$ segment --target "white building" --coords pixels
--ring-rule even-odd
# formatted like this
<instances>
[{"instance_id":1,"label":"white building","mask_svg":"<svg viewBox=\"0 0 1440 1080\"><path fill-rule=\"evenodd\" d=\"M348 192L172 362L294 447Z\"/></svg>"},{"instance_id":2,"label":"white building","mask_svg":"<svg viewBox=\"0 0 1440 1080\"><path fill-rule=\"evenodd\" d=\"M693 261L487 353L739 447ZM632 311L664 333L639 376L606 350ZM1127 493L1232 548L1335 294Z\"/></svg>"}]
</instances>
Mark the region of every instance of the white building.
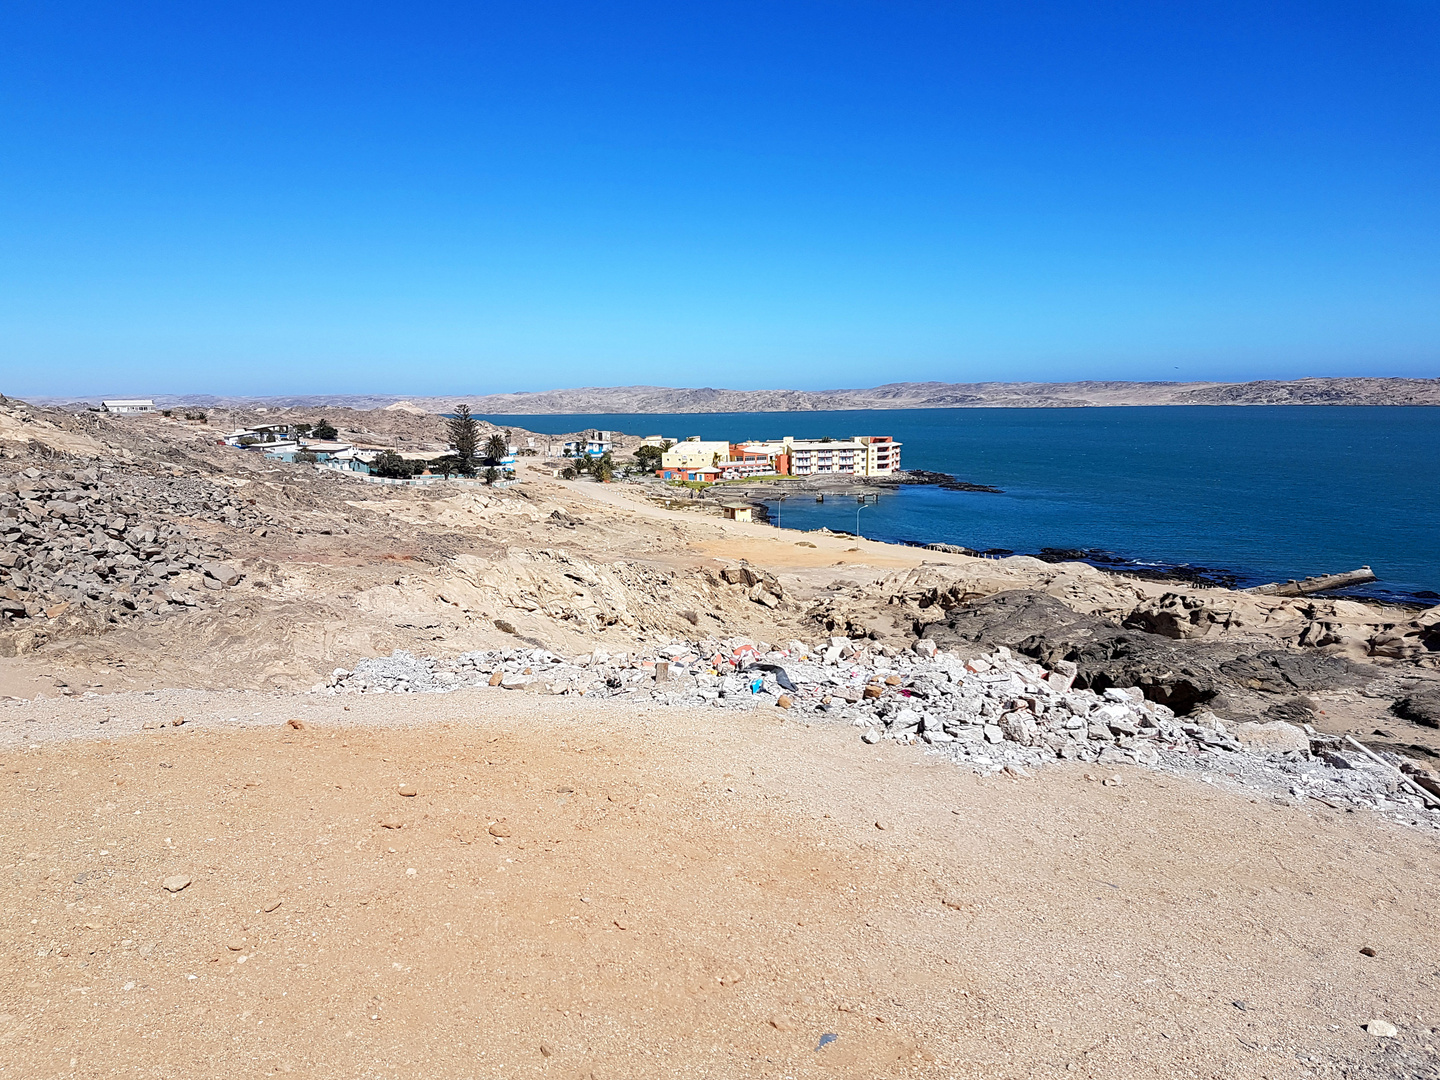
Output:
<instances>
[{"instance_id":1,"label":"white building","mask_svg":"<svg viewBox=\"0 0 1440 1080\"><path fill-rule=\"evenodd\" d=\"M613 448L610 431L595 430L586 433L582 438L575 440L567 440L563 445L565 456L578 457L584 455L592 457L599 457L611 452Z\"/></svg>"},{"instance_id":2,"label":"white building","mask_svg":"<svg viewBox=\"0 0 1440 1080\"><path fill-rule=\"evenodd\" d=\"M900 469L900 444L887 436L853 437L847 440L798 440L787 436L782 440L790 452L790 474L800 476L834 474L876 476L892 474Z\"/></svg>"},{"instance_id":3,"label":"white building","mask_svg":"<svg viewBox=\"0 0 1440 1080\"><path fill-rule=\"evenodd\" d=\"M704 441L695 436L683 442L678 443L662 454L661 461L662 468L683 468L706 467L718 464L722 465L730 459L730 444L726 441Z\"/></svg>"},{"instance_id":4,"label":"white building","mask_svg":"<svg viewBox=\"0 0 1440 1080\"><path fill-rule=\"evenodd\" d=\"M102 401L102 411L117 414L134 414L149 413L155 411L155 406L152 399L111 399Z\"/></svg>"},{"instance_id":5,"label":"white building","mask_svg":"<svg viewBox=\"0 0 1440 1080\"><path fill-rule=\"evenodd\" d=\"M718 467L721 479L727 480L752 478L759 476L769 476L774 474L774 466L765 462L731 461L719 463Z\"/></svg>"}]
</instances>

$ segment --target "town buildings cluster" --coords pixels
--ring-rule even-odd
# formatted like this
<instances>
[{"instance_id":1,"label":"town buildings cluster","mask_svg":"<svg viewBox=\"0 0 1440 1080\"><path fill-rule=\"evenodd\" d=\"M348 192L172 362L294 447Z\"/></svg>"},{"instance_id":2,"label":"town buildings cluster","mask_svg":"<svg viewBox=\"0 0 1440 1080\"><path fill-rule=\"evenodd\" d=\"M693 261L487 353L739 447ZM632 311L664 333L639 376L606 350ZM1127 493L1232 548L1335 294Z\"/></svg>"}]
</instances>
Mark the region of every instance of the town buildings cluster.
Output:
<instances>
[{"instance_id":1,"label":"town buildings cluster","mask_svg":"<svg viewBox=\"0 0 1440 1080\"><path fill-rule=\"evenodd\" d=\"M848 439L801 440L788 435L778 441L739 443L708 441L696 437L677 442L651 435L641 443L663 448L657 475L666 480L709 482L773 475L802 477L823 475L870 476L889 476L900 470L901 444L889 436L854 436Z\"/></svg>"},{"instance_id":2,"label":"town buildings cluster","mask_svg":"<svg viewBox=\"0 0 1440 1080\"><path fill-rule=\"evenodd\" d=\"M640 450L648 448L651 461L660 450L656 476L669 481L710 483L767 476L805 477L829 475L867 477L889 476L901 470L901 444L889 436L853 436L847 439L799 439L789 435L775 441L730 442L692 437L676 441L656 434L640 440ZM394 455L414 464L416 473L424 473L428 463L447 456L448 451L396 453L393 449L340 440L333 428L323 432L332 438L318 438L311 426L280 423L239 429L224 437L223 442L235 448L261 452L268 458L288 462L311 462L328 468L370 474L384 455ZM592 430L562 443L562 456L598 458L613 452L612 431ZM513 478L517 455L541 453L531 438L524 450L507 443L505 456L488 464L498 468L505 478ZM105 400L103 411L120 414L138 414L156 411L152 401L144 399Z\"/></svg>"},{"instance_id":3,"label":"town buildings cluster","mask_svg":"<svg viewBox=\"0 0 1440 1080\"><path fill-rule=\"evenodd\" d=\"M260 425L237 430L224 438L225 444L242 449L259 451L270 459L291 463L302 461L367 475L371 474L382 455L397 453L390 448L365 446L337 439L323 439L307 437L292 425ZM436 451L424 452L408 451L395 455L415 465L416 475L424 475L428 464L447 456L448 452ZM507 444L506 454L492 464L506 478L513 477L518 449L514 444Z\"/></svg>"}]
</instances>

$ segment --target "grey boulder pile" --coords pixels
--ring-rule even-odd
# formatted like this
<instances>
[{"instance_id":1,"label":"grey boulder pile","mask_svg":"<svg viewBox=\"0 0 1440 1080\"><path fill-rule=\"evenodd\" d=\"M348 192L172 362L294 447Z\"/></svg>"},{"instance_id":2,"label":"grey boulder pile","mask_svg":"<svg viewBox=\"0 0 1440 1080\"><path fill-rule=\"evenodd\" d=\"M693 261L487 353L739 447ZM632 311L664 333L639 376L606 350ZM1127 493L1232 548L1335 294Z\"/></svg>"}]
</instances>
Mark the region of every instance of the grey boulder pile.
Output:
<instances>
[{"instance_id":1,"label":"grey boulder pile","mask_svg":"<svg viewBox=\"0 0 1440 1080\"><path fill-rule=\"evenodd\" d=\"M179 519L217 523L262 533L275 523L231 489L196 478L168 478L97 468L49 472L33 468L0 479L0 628L44 626L49 620L80 617L96 624L157 615L202 604L208 596L238 583L243 576L219 545L193 537Z\"/></svg>"}]
</instances>

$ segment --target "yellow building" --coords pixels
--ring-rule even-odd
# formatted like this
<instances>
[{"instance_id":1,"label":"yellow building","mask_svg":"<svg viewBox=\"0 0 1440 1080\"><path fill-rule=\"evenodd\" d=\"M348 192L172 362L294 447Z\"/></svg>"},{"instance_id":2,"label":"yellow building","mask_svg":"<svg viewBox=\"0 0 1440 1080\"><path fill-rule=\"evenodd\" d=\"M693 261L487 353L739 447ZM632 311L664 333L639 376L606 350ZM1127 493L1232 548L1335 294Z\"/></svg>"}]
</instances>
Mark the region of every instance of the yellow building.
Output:
<instances>
[{"instance_id":1,"label":"yellow building","mask_svg":"<svg viewBox=\"0 0 1440 1080\"><path fill-rule=\"evenodd\" d=\"M678 443L669 450L663 453L661 459L661 468L680 468L707 467L728 462L730 455L730 444L725 441L704 441L694 438Z\"/></svg>"}]
</instances>

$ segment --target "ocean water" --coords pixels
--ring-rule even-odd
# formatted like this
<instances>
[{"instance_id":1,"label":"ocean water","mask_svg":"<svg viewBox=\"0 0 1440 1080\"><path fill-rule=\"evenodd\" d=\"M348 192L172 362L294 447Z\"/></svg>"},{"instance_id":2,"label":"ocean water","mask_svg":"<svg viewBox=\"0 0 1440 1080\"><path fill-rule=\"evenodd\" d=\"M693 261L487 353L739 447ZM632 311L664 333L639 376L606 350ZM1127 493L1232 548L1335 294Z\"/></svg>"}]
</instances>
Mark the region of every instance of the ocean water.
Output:
<instances>
[{"instance_id":1,"label":"ocean water","mask_svg":"<svg viewBox=\"0 0 1440 1080\"><path fill-rule=\"evenodd\" d=\"M540 415L485 418L553 435L595 427L642 435L741 439L889 434L903 442L902 464L1004 489L1002 494L957 492L924 485L881 494L876 504L858 511L858 529L865 537L898 542L947 542L981 550L998 548L1033 554L1047 547L1093 551L1159 566L1202 567L1235 575L1243 585L1370 566L1382 579L1355 594L1433 601L1440 592L1440 408L1406 407L1193 407L1051 409L944 409L789 413ZM857 530L856 500L797 496L777 508L784 528Z\"/></svg>"}]
</instances>

